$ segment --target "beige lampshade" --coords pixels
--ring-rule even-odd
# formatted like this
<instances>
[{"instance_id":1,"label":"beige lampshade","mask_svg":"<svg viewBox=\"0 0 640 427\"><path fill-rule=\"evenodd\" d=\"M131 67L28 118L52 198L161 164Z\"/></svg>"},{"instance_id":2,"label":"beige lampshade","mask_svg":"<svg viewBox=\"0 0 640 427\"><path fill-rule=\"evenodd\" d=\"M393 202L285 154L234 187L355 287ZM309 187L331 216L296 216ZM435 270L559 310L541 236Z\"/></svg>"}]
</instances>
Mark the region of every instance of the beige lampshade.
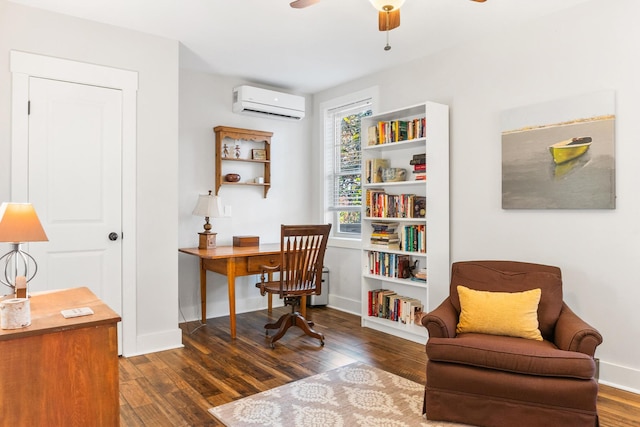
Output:
<instances>
[{"instance_id":1,"label":"beige lampshade","mask_svg":"<svg viewBox=\"0 0 640 427\"><path fill-rule=\"evenodd\" d=\"M0 204L0 242L8 242L15 243L41 241L49 241L35 211L31 203L5 203Z\"/></svg>"},{"instance_id":2,"label":"beige lampshade","mask_svg":"<svg viewBox=\"0 0 640 427\"><path fill-rule=\"evenodd\" d=\"M203 217L214 218L222 216L222 207L220 198L211 194L209 190L209 194L199 195L196 205L192 213L193 215Z\"/></svg>"},{"instance_id":3,"label":"beige lampshade","mask_svg":"<svg viewBox=\"0 0 640 427\"><path fill-rule=\"evenodd\" d=\"M405 0L370 0L371 3L377 10L382 11L387 11L396 10L398 9L404 4ZM387 10L384 7L387 6L392 6L392 8Z\"/></svg>"}]
</instances>

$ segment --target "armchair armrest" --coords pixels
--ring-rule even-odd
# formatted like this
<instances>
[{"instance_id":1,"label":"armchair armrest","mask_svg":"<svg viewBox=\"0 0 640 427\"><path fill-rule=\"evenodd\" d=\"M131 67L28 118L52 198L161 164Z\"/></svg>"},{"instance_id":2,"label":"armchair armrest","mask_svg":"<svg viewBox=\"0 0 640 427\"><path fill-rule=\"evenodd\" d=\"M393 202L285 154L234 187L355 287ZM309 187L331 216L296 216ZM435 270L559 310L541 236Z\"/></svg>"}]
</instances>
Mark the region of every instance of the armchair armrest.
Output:
<instances>
[{"instance_id":1,"label":"armchair armrest","mask_svg":"<svg viewBox=\"0 0 640 427\"><path fill-rule=\"evenodd\" d=\"M436 308L422 317L421 321L422 325L428 329L429 337L440 338L452 338L456 336L456 328L458 321L459 314L451 303L449 298L447 298Z\"/></svg>"},{"instance_id":2,"label":"armchair armrest","mask_svg":"<svg viewBox=\"0 0 640 427\"><path fill-rule=\"evenodd\" d=\"M268 283L272 281L272 277L273 273L280 270L280 265L273 266L261 265L260 268L261 272L260 281L256 286L260 289L260 292L262 296L266 295L266 291L265 286ZM267 277L264 277L266 273Z\"/></svg>"},{"instance_id":3,"label":"armchair armrest","mask_svg":"<svg viewBox=\"0 0 640 427\"><path fill-rule=\"evenodd\" d=\"M564 303L555 328L555 343L561 350L572 351L583 353L593 357L597 346L602 343L603 339L600 333L580 318Z\"/></svg>"}]
</instances>

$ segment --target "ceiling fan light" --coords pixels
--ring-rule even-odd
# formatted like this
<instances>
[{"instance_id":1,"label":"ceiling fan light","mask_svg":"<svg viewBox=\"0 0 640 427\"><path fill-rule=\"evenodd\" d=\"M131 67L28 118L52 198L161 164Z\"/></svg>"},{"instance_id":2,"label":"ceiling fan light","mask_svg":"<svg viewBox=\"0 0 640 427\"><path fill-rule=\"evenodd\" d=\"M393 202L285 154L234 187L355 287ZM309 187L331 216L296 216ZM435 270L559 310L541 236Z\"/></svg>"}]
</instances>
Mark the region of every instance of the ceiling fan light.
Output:
<instances>
[{"instance_id":1,"label":"ceiling fan light","mask_svg":"<svg viewBox=\"0 0 640 427\"><path fill-rule=\"evenodd\" d=\"M377 10L385 12L398 9L404 4L405 0L370 0L371 3ZM391 5L391 8L386 7Z\"/></svg>"}]
</instances>

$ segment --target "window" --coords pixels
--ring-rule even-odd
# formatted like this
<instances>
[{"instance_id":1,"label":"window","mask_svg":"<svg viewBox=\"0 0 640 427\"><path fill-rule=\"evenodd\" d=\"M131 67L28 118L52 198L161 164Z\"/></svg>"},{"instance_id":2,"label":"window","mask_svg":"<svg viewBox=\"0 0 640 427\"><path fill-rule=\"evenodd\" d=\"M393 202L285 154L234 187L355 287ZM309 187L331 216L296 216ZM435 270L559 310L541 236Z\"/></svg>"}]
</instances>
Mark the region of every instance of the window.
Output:
<instances>
[{"instance_id":1,"label":"window","mask_svg":"<svg viewBox=\"0 0 640 427\"><path fill-rule=\"evenodd\" d=\"M372 115L372 96L365 96L350 102L344 102L324 110L324 129L326 193L325 212L327 220L333 224L332 233L334 237L353 238L360 238L361 226L361 207L362 191L360 178L361 174L361 130L360 126L361 118Z\"/></svg>"}]
</instances>

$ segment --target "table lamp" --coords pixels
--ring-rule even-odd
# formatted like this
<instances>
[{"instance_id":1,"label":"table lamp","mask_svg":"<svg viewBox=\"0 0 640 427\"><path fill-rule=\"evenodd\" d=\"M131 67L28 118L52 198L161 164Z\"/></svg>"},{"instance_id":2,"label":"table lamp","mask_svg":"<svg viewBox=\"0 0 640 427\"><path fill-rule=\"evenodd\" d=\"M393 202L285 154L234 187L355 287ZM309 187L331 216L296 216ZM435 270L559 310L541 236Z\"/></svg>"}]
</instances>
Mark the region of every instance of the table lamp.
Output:
<instances>
[{"instance_id":1,"label":"table lamp","mask_svg":"<svg viewBox=\"0 0 640 427\"><path fill-rule=\"evenodd\" d=\"M199 195L197 203L192 213L193 215L203 217L205 218L204 231L199 233L199 249L208 249L216 247L216 233L211 232L210 218L222 217L222 207L220 197L212 195L212 191L210 189L207 195Z\"/></svg>"},{"instance_id":2,"label":"table lamp","mask_svg":"<svg viewBox=\"0 0 640 427\"><path fill-rule=\"evenodd\" d=\"M0 204L0 242L10 242L14 249L0 258L0 268L4 268L4 275L0 274L0 282L14 290L17 297L26 297L26 284L34 278L37 272L37 263L33 257L21 249L21 244L26 242L49 241L31 203L5 203ZM30 273L29 264L33 264L33 269Z\"/></svg>"}]
</instances>

